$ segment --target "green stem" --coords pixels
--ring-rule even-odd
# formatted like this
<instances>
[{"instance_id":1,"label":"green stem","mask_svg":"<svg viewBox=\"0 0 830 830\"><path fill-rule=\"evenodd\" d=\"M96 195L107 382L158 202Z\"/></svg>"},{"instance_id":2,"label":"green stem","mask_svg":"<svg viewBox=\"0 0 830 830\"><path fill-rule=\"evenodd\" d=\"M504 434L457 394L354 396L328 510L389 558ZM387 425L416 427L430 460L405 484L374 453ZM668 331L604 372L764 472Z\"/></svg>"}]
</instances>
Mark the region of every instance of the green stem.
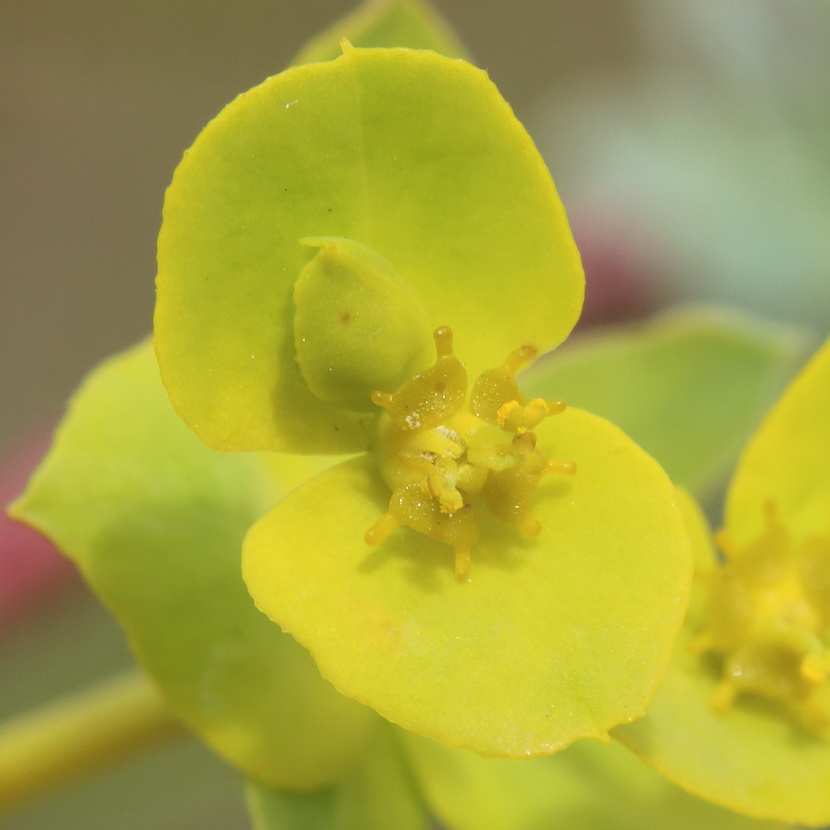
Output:
<instances>
[{"instance_id":1,"label":"green stem","mask_svg":"<svg viewBox=\"0 0 830 830\"><path fill-rule=\"evenodd\" d=\"M82 692L13 719L0 726L0 812L70 780L95 771L181 731L183 726L170 712L158 691L138 671L130 671Z\"/></svg>"}]
</instances>

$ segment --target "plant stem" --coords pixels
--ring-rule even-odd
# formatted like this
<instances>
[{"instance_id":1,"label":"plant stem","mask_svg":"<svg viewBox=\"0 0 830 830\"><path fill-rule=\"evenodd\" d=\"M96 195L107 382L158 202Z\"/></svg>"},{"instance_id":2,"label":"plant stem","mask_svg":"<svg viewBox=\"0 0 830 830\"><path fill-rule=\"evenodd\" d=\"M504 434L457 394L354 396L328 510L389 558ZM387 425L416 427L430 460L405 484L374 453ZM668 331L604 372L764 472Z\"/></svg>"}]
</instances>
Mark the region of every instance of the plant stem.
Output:
<instances>
[{"instance_id":1,"label":"plant stem","mask_svg":"<svg viewBox=\"0 0 830 830\"><path fill-rule=\"evenodd\" d=\"M170 712L156 688L137 671L132 670L82 692L15 718L0 726L0 812L72 779L96 771L181 731L184 727Z\"/></svg>"}]
</instances>

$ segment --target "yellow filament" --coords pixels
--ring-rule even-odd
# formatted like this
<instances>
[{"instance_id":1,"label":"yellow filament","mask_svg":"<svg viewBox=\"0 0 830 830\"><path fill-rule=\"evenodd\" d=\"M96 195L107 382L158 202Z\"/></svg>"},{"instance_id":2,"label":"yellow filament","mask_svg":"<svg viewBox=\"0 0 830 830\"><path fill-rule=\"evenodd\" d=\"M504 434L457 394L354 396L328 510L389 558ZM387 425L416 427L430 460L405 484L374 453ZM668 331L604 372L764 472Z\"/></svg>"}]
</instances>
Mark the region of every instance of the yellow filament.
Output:
<instances>
[{"instance_id":1,"label":"yellow filament","mask_svg":"<svg viewBox=\"0 0 830 830\"><path fill-rule=\"evenodd\" d=\"M469 577L471 569L471 555L469 549L455 548L455 568L454 575L457 581L466 581Z\"/></svg>"},{"instance_id":2,"label":"yellow filament","mask_svg":"<svg viewBox=\"0 0 830 830\"><path fill-rule=\"evenodd\" d=\"M399 520L389 512L383 516L371 527L366 532L364 537L365 543L371 546L376 546L382 543L401 524Z\"/></svg>"}]
</instances>

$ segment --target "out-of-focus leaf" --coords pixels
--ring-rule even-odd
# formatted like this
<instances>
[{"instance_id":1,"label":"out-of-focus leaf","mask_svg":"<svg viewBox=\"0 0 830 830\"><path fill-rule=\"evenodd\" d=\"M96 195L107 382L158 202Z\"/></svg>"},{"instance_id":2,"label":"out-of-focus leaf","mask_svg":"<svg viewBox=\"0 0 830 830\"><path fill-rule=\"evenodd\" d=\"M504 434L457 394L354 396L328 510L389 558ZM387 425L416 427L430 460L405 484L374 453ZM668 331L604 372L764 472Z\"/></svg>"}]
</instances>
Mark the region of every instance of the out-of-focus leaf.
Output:
<instances>
[{"instance_id":1,"label":"out-of-focus leaf","mask_svg":"<svg viewBox=\"0 0 830 830\"><path fill-rule=\"evenodd\" d=\"M271 790L250 781L247 786L247 798L255 830L425 830L427 823L425 809L398 744L398 730L380 723L366 755L333 786L312 793L288 793Z\"/></svg>"},{"instance_id":2,"label":"out-of-focus leaf","mask_svg":"<svg viewBox=\"0 0 830 830\"><path fill-rule=\"evenodd\" d=\"M830 735L826 728L809 728L795 705L807 700L783 694L780 701L744 692L723 712L712 707L725 673L716 663L689 646L707 628L706 578L699 582L667 676L645 718L619 728L613 733L671 780L711 800L750 815L784 820L815 827L830 822ZM764 504L771 504L790 542L767 543L767 581L753 593L736 595L749 610L725 608L723 615L732 614L730 633L742 625L753 626L737 644L775 643L775 629L814 638L827 647L828 608L821 602L830 580L827 540L830 521L830 344L829 340L787 389L745 449L727 496L725 531L738 556L757 538L764 522ZM749 681L768 672L786 679L787 659L801 660L800 644L771 667L758 658L741 666ZM769 578L776 567L786 575L790 564L802 562L817 539L823 553L809 577ZM830 684L816 677L808 711L827 718L830 708ZM692 529L691 538L701 540L701 534Z\"/></svg>"},{"instance_id":3,"label":"out-of-focus leaf","mask_svg":"<svg viewBox=\"0 0 830 830\"><path fill-rule=\"evenodd\" d=\"M249 525L285 492L324 466L319 460L284 457L266 464L256 457L209 452L173 413L159 379L151 348L149 343L111 360L93 373L77 394L49 454L13 513L46 534L80 567L89 583L127 629L138 660L161 688L172 708L218 752L250 774L274 785L307 788L329 783L361 753L372 712L340 696L320 677L308 653L255 609L241 579L239 559L242 539Z\"/></svg>"},{"instance_id":4,"label":"out-of-focus leaf","mask_svg":"<svg viewBox=\"0 0 830 830\"><path fill-rule=\"evenodd\" d=\"M720 311L695 309L667 314L646 325L587 335L546 357L521 376L523 388L532 395L563 398L571 405L586 408L613 421L661 463L672 479L700 496L718 482L733 464L741 445L779 392L804 352L804 345L793 330Z\"/></svg>"},{"instance_id":5,"label":"out-of-focus leaf","mask_svg":"<svg viewBox=\"0 0 830 830\"><path fill-rule=\"evenodd\" d=\"M785 830L783 823L755 821L696 798L660 776L619 744L601 745L593 741L580 741L552 757L517 762L482 758L473 753L445 746L408 733L403 740L417 779L437 817L453 830L546 830L559 827L574 830Z\"/></svg>"},{"instance_id":6,"label":"out-of-focus leaf","mask_svg":"<svg viewBox=\"0 0 830 830\"><path fill-rule=\"evenodd\" d=\"M417 49L428 49L450 57L469 58L465 48L445 19L426 0L368 0L364 4L313 39L295 56L292 65L335 59L341 52L341 39L346 38L356 47L405 47Z\"/></svg>"}]
</instances>

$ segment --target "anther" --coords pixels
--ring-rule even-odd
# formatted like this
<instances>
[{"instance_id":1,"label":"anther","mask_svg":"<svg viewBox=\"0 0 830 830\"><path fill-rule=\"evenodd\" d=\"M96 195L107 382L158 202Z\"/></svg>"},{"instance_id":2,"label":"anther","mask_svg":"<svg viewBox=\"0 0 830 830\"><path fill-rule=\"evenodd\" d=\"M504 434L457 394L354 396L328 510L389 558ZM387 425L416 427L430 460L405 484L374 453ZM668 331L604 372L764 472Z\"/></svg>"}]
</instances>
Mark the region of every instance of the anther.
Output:
<instances>
[{"instance_id":1,"label":"anther","mask_svg":"<svg viewBox=\"0 0 830 830\"><path fill-rule=\"evenodd\" d=\"M573 461L567 460L548 460L542 473L550 473L567 476L574 476L576 473L576 465Z\"/></svg>"},{"instance_id":2,"label":"anther","mask_svg":"<svg viewBox=\"0 0 830 830\"><path fill-rule=\"evenodd\" d=\"M566 406L565 402L559 399L548 402L540 398L536 398L523 405L517 400L508 401L500 407L497 413L497 421L499 426L505 430L521 433L534 429L545 418L551 415L559 414L565 410Z\"/></svg>"}]
</instances>

